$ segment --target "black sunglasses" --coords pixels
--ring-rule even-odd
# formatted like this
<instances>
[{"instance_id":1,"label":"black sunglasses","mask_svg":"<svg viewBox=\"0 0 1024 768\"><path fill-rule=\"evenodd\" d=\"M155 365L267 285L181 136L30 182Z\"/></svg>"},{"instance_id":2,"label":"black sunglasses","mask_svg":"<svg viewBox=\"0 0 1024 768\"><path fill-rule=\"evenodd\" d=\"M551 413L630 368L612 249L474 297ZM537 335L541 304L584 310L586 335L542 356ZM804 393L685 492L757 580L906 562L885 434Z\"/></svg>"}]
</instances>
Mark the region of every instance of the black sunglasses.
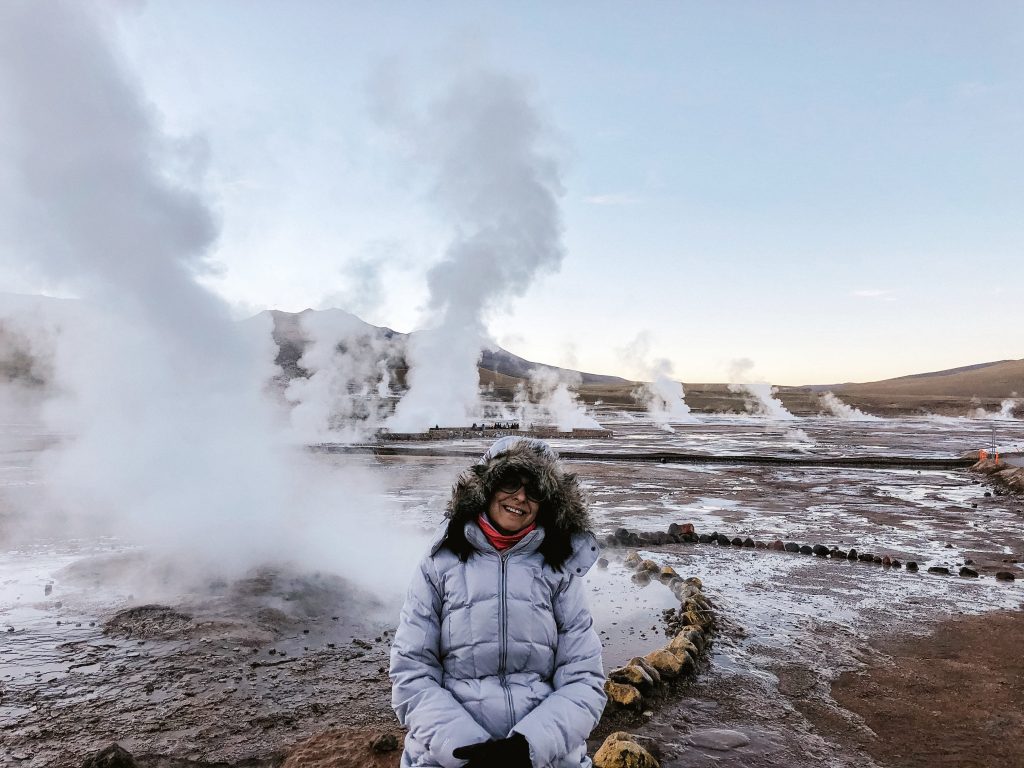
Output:
<instances>
[{"instance_id":1,"label":"black sunglasses","mask_svg":"<svg viewBox=\"0 0 1024 768\"><path fill-rule=\"evenodd\" d=\"M535 479L523 477L517 474L510 474L498 478L496 486L502 492L508 494L514 494L525 486L526 497L531 501L539 503L544 501L545 495L538 483Z\"/></svg>"}]
</instances>

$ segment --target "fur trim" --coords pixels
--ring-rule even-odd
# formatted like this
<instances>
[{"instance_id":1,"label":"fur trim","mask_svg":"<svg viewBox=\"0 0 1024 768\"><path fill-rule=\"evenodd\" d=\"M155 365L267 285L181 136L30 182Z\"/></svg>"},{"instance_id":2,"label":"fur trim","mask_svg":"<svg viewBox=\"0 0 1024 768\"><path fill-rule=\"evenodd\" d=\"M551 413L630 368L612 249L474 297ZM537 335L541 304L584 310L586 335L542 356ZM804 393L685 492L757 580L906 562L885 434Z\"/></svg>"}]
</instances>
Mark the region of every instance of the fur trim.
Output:
<instances>
[{"instance_id":1,"label":"fur trim","mask_svg":"<svg viewBox=\"0 0 1024 768\"><path fill-rule=\"evenodd\" d=\"M486 453L479 463L461 473L456 482L447 506L448 530L445 544L465 561L472 549L465 537L464 525L485 510L499 478L511 470L535 478L545 497L538 515L538 524L545 529L545 538L540 548L550 566L558 569L571 554L571 535L588 531L591 525L586 498L575 474L563 470L554 451L542 441L522 438L502 438Z\"/></svg>"}]
</instances>

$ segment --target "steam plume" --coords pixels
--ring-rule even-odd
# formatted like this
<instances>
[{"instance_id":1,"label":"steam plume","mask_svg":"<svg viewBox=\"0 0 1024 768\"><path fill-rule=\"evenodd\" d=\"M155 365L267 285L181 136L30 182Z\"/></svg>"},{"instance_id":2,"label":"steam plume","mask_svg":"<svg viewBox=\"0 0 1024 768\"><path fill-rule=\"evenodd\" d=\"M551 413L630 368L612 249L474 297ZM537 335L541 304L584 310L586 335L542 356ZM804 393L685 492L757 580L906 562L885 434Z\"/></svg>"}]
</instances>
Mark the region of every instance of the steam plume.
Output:
<instances>
[{"instance_id":1,"label":"steam plume","mask_svg":"<svg viewBox=\"0 0 1024 768\"><path fill-rule=\"evenodd\" d=\"M399 431L419 430L435 424L462 424L480 417L477 364L487 337L487 313L501 308L526 292L539 273L558 270L563 258L562 229L558 200L562 193L558 166L544 148L548 131L523 84L507 75L484 71L462 74L421 119L399 125L413 135L419 160L432 169L434 202L454 233L443 258L428 273L429 300L424 330L411 337L407 351L409 390L398 405L389 426Z\"/></svg>"},{"instance_id":2,"label":"steam plume","mask_svg":"<svg viewBox=\"0 0 1024 768\"><path fill-rule=\"evenodd\" d=\"M835 416L843 420L860 421L875 421L880 420L876 416L866 413L855 407L849 405L831 392L824 392L819 398L822 404Z\"/></svg>"},{"instance_id":3,"label":"steam plume","mask_svg":"<svg viewBox=\"0 0 1024 768\"><path fill-rule=\"evenodd\" d=\"M775 397L777 389L765 381L754 378L753 373L754 365L753 361L747 358L739 358L732 362L729 369L729 391L745 395L745 404L749 412L778 420L791 420L797 418L787 410L779 399Z\"/></svg>"},{"instance_id":4,"label":"steam plume","mask_svg":"<svg viewBox=\"0 0 1024 768\"><path fill-rule=\"evenodd\" d=\"M528 425L545 424L552 424L562 431L569 431L573 429L601 429L600 424L587 413L585 405L580 402L574 389L581 384L581 376L572 372L543 367L531 369L529 376L529 388L522 387L516 396L515 403L519 408L521 421Z\"/></svg>"},{"instance_id":5,"label":"steam plume","mask_svg":"<svg viewBox=\"0 0 1024 768\"><path fill-rule=\"evenodd\" d=\"M45 457L46 485L62 510L79 513L79 519L106 517L119 533L170 555L187 553L191 567L207 565L227 573L301 552L307 564L345 566L347 548L335 521L337 512L356 505L364 519L373 519L373 505L363 477L328 484L286 447L261 388L272 372L273 349L269 324L250 335L231 320L227 306L195 280L208 267L207 254L217 235L217 223L197 190L197 180L182 170L195 168L194 156L182 157L181 147L198 145L167 140L156 128L157 119L132 79L123 71L112 44L110 6L82 2L15 0L0 4L0 169L0 245L44 283L61 286L84 298L76 317L62 326L53 362L53 388L62 395L46 410L50 423L71 436Z\"/></svg>"},{"instance_id":6,"label":"steam plume","mask_svg":"<svg viewBox=\"0 0 1024 768\"><path fill-rule=\"evenodd\" d=\"M655 423L665 432L675 432L672 423L690 423L698 421L690 412L690 408L685 402L685 396L682 383L674 379L672 362L665 358L650 359L651 338L649 333L643 331L624 349L619 350L619 355L639 371L640 375L650 380L636 389L633 393L634 398L646 405L647 412Z\"/></svg>"}]
</instances>

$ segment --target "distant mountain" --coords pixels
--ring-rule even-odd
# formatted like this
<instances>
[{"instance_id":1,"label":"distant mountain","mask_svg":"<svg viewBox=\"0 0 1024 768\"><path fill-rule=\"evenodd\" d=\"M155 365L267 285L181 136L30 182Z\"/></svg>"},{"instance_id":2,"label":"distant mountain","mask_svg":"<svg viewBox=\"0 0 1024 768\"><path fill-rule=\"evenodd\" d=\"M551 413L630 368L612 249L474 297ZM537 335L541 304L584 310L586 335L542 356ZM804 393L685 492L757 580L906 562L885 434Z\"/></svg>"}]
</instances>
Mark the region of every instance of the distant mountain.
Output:
<instances>
[{"instance_id":1,"label":"distant mountain","mask_svg":"<svg viewBox=\"0 0 1024 768\"><path fill-rule=\"evenodd\" d=\"M889 394L893 395L927 397L958 397L1003 398L1010 397L1014 392L1024 397L1024 359L998 361L964 366L933 372L914 374L873 382L836 385L832 390L837 394L880 395Z\"/></svg>"},{"instance_id":2,"label":"distant mountain","mask_svg":"<svg viewBox=\"0 0 1024 768\"><path fill-rule=\"evenodd\" d=\"M367 323L356 316L339 309L319 310L306 309L298 313L291 313L278 310L266 310L259 315L271 315L274 325L273 336L280 350L277 362L289 377L302 374L297 362L309 340L302 329L302 318L310 313L330 313L335 316L335 323L348 322L352 324L352 335L375 334L382 338L395 341L399 347L403 347L409 337L416 333L406 334ZM533 362L513 354L499 347L483 350L478 367L483 371L518 380L527 379L531 370L538 368L553 370L572 376L580 376L583 384L631 385L629 381L619 377L575 371ZM398 363L399 375L404 378L405 363Z\"/></svg>"}]
</instances>

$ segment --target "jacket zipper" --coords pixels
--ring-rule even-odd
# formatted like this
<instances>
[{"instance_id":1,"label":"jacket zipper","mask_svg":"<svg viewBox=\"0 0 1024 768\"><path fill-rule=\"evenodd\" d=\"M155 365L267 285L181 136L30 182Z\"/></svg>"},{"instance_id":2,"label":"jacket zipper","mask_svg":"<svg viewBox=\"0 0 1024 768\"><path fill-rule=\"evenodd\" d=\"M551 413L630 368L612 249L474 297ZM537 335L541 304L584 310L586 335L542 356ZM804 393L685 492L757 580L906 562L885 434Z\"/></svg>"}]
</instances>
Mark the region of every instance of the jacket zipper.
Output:
<instances>
[{"instance_id":1,"label":"jacket zipper","mask_svg":"<svg viewBox=\"0 0 1024 768\"><path fill-rule=\"evenodd\" d=\"M500 589L501 593L500 610L500 621L501 639L499 665L499 681L505 693L509 721L508 732L515 724L514 708L511 690L508 682L506 673L508 638L507 587L507 577L506 566L509 553L499 555L500 567Z\"/></svg>"}]
</instances>

